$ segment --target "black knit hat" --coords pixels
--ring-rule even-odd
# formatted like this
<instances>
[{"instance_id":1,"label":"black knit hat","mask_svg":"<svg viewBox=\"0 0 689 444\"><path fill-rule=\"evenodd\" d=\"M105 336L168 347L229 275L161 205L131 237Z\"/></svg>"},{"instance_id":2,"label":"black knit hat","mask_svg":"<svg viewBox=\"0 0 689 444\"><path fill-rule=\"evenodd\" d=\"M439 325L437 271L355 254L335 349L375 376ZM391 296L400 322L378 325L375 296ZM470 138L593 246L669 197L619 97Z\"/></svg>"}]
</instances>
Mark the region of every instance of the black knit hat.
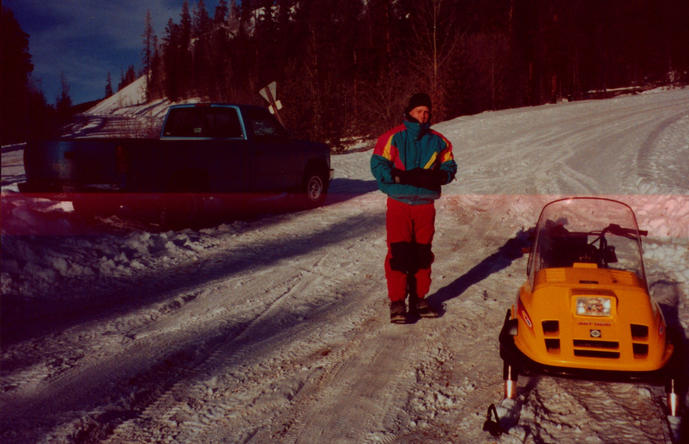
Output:
<instances>
[{"instance_id":1,"label":"black knit hat","mask_svg":"<svg viewBox=\"0 0 689 444\"><path fill-rule=\"evenodd\" d=\"M404 112L408 114L410 111L419 106L424 106L428 107L429 111L431 110L431 100L428 94L424 93L417 93L410 97L409 103Z\"/></svg>"}]
</instances>

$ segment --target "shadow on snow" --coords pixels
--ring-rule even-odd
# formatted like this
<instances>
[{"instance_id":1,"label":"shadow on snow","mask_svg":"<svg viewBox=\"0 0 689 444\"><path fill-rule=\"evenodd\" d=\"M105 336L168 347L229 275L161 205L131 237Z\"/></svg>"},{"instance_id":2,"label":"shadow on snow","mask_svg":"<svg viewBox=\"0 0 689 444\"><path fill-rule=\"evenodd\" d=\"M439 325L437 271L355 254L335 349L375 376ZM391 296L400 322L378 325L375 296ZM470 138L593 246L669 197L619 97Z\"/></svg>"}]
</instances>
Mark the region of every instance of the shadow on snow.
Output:
<instances>
[{"instance_id":1,"label":"shadow on snow","mask_svg":"<svg viewBox=\"0 0 689 444\"><path fill-rule=\"evenodd\" d=\"M435 306L440 306L445 302L451 299L458 297L473 285L478 283L485 279L492 274L500 271L510 266L513 261L521 258L524 254L524 248L530 247L530 234L531 230L525 231L522 229L515 236L511 238L494 253L476 265L466 273L428 297L429 302Z\"/></svg>"}]
</instances>

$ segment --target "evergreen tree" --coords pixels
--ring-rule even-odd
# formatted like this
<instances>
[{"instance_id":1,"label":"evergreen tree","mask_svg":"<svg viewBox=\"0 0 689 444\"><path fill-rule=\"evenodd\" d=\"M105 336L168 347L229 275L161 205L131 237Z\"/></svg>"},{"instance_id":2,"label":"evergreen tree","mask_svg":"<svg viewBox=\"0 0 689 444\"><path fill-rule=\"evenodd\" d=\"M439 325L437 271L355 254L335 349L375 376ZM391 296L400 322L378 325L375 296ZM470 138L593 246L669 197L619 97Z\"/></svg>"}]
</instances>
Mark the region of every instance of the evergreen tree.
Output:
<instances>
[{"instance_id":1,"label":"evergreen tree","mask_svg":"<svg viewBox=\"0 0 689 444\"><path fill-rule=\"evenodd\" d=\"M228 54L229 48L230 29L227 22L229 13L229 8L226 0L220 0L215 10L212 27L209 55L211 61L209 69L210 81L208 93L210 99L220 101L224 101L228 99L226 91L228 84L232 82L232 68L229 62L230 59Z\"/></svg>"},{"instance_id":2,"label":"evergreen tree","mask_svg":"<svg viewBox=\"0 0 689 444\"><path fill-rule=\"evenodd\" d=\"M179 45L177 49L176 68L179 74L179 86L181 91L186 91L185 95L193 91L192 75L193 77L193 66L190 62L192 57L191 51L192 35L192 28L193 24L188 1L185 0L183 4L180 18L179 31Z\"/></svg>"},{"instance_id":3,"label":"evergreen tree","mask_svg":"<svg viewBox=\"0 0 689 444\"><path fill-rule=\"evenodd\" d=\"M193 90L199 95L205 97L209 97L211 92L212 72L211 48L213 23L207 11L203 0L199 0L194 11L192 33L192 76Z\"/></svg>"},{"instance_id":4,"label":"evergreen tree","mask_svg":"<svg viewBox=\"0 0 689 444\"><path fill-rule=\"evenodd\" d=\"M61 124L67 122L71 118L72 114L72 101L70 95L70 87L63 71L60 78L61 85L61 89L60 93L56 99L56 110L59 121Z\"/></svg>"},{"instance_id":5,"label":"evergreen tree","mask_svg":"<svg viewBox=\"0 0 689 444\"><path fill-rule=\"evenodd\" d=\"M107 77L105 89L105 98L111 97L113 95L113 91L111 78L111 74L112 73L108 72Z\"/></svg>"},{"instance_id":6,"label":"evergreen tree","mask_svg":"<svg viewBox=\"0 0 689 444\"><path fill-rule=\"evenodd\" d=\"M149 101L151 98L152 86L153 64L153 54L155 50L154 45L155 36L152 24L151 11L147 10L145 18L144 32L142 36L143 38L142 65L144 74L146 77L146 96Z\"/></svg>"},{"instance_id":7,"label":"evergreen tree","mask_svg":"<svg viewBox=\"0 0 689 444\"><path fill-rule=\"evenodd\" d=\"M219 28L224 26L229 11L227 1L225 0L219 0L215 10L213 21L214 28Z\"/></svg>"},{"instance_id":8,"label":"evergreen tree","mask_svg":"<svg viewBox=\"0 0 689 444\"><path fill-rule=\"evenodd\" d=\"M164 90L165 94L170 100L175 101L179 99L182 94L182 90L180 86L179 75L177 63L178 54L180 50L179 33L178 26L169 18L166 28L166 33L163 44L162 53L162 59L164 67Z\"/></svg>"},{"instance_id":9,"label":"evergreen tree","mask_svg":"<svg viewBox=\"0 0 689 444\"><path fill-rule=\"evenodd\" d=\"M25 140L28 127L28 115L30 108L26 96L30 93L29 76L33 69L29 52L29 37L21 28L11 11L0 6L0 80L0 132L0 143L10 143Z\"/></svg>"},{"instance_id":10,"label":"evergreen tree","mask_svg":"<svg viewBox=\"0 0 689 444\"><path fill-rule=\"evenodd\" d=\"M151 99L162 98L164 89L163 84L163 75L162 71L163 65L157 36L153 35L153 54L151 64L151 71L150 80L147 84L147 93Z\"/></svg>"},{"instance_id":11,"label":"evergreen tree","mask_svg":"<svg viewBox=\"0 0 689 444\"><path fill-rule=\"evenodd\" d=\"M130 65L125 73L121 73L121 79L118 85L118 92L124 88L136 80L137 75L134 66Z\"/></svg>"}]
</instances>

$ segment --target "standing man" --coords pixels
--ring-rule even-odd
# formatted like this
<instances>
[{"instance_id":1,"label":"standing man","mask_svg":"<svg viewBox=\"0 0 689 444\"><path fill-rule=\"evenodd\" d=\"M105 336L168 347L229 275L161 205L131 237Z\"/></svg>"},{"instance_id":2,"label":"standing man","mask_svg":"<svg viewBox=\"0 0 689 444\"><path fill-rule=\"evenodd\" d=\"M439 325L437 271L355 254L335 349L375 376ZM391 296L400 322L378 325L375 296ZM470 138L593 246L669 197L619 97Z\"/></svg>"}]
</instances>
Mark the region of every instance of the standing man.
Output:
<instances>
[{"instance_id":1,"label":"standing man","mask_svg":"<svg viewBox=\"0 0 689 444\"><path fill-rule=\"evenodd\" d=\"M423 92L412 96L406 109L403 123L380 136L371 159L371 169L381 191L388 195L386 219L388 252L385 261L385 271L390 302L390 317L392 323L407 323L407 313L405 300L408 291L410 296L409 312L422 317L438 317L439 313L424 299L431 285L431 265L435 257L431 250L435 221L435 209L434 202L441 194L441 187L454 179L457 169L453 156L451 143L439 133L430 129L431 107L430 97Z\"/></svg>"}]
</instances>

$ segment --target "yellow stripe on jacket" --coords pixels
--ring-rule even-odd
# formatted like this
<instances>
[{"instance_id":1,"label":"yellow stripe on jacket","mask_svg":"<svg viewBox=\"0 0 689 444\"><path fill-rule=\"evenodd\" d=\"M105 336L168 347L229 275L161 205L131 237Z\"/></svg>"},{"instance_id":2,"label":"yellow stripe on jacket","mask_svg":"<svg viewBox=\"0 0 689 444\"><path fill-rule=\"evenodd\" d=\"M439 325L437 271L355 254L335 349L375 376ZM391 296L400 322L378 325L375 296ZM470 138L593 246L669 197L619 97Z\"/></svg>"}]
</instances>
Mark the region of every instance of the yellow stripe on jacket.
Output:
<instances>
[{"instance_id":1,"label":"yellow stripe on jacket","mask_svg":"<svg viewBox=\"0 0 689 444\"><path fill-rule=\"evenodd\" d=\"M437 157L437 152L434 152L428 162L424 165L423 169L428 169L432 168Z\"/></svg>"},{"instance_id":2,"label":"yellow stripe on jacket","mask_svg":"<svg viewBox=\"0 0 689 444\"><path fill-rule=\"evenodd\" d=\"M389 137L389 138L383 150L382 156L388 160L392 160L391 147L392 149L392 141L394 134Z\"/></svg>"}]
</instances>

